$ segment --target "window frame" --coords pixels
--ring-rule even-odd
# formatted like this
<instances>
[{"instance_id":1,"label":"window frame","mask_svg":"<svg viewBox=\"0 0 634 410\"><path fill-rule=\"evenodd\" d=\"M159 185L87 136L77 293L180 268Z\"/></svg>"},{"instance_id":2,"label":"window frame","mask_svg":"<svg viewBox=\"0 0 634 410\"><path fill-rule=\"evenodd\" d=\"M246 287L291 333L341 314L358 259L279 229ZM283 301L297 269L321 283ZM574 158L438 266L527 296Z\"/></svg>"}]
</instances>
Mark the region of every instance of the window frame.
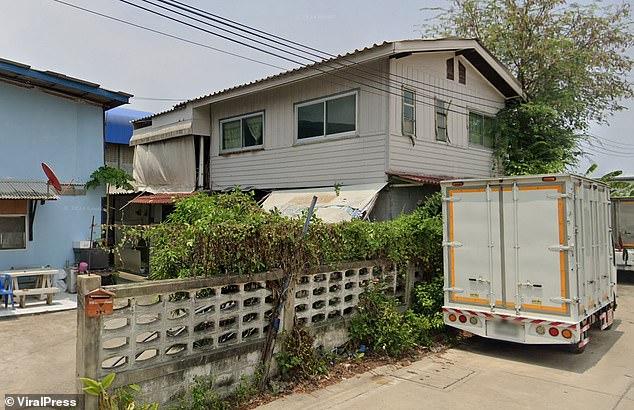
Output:
<instances>
[{"instance_id":1,"label":"window frame","mask_svg":"<svg viewBox=\"0 0 634 410\"><path fill-rule=\"evenodd\" d=\"M359 90L355 88L355 90L334 94L314 99L294 103L294 138L295 144L303 144L313 142L358 136L359 130ZM355 95L355 129L351 131L346 131L333 134L327 134L327 101L330 101L350 96ZM324 119L323 134L311 137L299 138L299 108L307 106L321 104L323 104Z\"/></svg>"},{"instance_id":2,"label":"window frame","mask_svg":"<svg viewBox=\"0 0 634 410\"><path fill-rule=\"evenodd\" d=\"M219 120L220 154L243 152L246 151L260 150L264 149L265 129L265 110L261 110L243 114L237 116L227 117ZM224 124L229 122L240 121L240 134L243 139L243 120L261 115L262 119L262 140L261 144L249 146L244 146L244 139L242 142L243 146L238 148L232 148L224 149Z\"/></svg>"},{"instance_id":3,"label":"window frame","mask_svg":"<svg viewBox=\"0 0 634 410\"><path fill-rule=\"evenodd\" d=\"M24 251L28 250L28 245L29 241L28 237L29 219L28 213L26 214L0 214L0 218L8 217L19 218L21 217L24 218L24 240L25 246L22 248L0 248L0 252L13 251ZM27 201L27 210L29 205Z\"/></svg>"},{"instance_id":4,"label":"window frame","mask_svg":"<svg viewBox=\"0 0 634 410\"><path fill-rule=\"evenodd\" d=\"M451 81L455 81L455 57L452 57L446 60L446 79Z\"/></svg>"},{"instance_id":5,"label":"window frame","mask_svg":"<svg viewBox=\"0 0 634 410\"><path fill-rule=\"evenodd\" d=\"M458 83L464 85L466 85L467 81L467 72L466 67L459 59L458 61Z\"/></svg>"},{"instance_id":6,"label":"window frame","mask_svg":"<svg viewBox=\"0 0 634 410\"><path fill-rule=\"evenodd\" d=\"M401 97L402 101L401 108L401 127L402 135L407 136L416 136L416 91L407 87L402 87L402 93ZM413 111L412 128L412 133L406 133L404 125L405 125L405 106L411 106ZM412 104L405 103L405 93L408 92L412 94Z\"/></svg>"},{"instance_id":7,"label":"window frame","mask_svg":"<svg viewBox=\"0 0 634 410\"><path fill-rule=\"evenodd\" d=\"M468 113L467 130L467 139L469 147L471 147L488 150L490 151L494 149L491 145L491 147L484 145L484 126L485 120L495 121L496 117L497 116L484 113L480 111L468 109ZM482 144L471 141L471 115L477 115L481 117L483 130L480 136L482 140ZM493 143L495 143L495 136L493 136Z\"/></svg>"},{"instance_id":8,"label":"window frame","mask_svg":"<svg viewBox=\"0 0 634 410\"><path fill-rule=\"evenodd\" d=\"M449 107L449 102L438 98L434 98L434 108L435 130L435 141L440 143L449 144L448 121L449 115L448 111ZM443 140L438 138L439 123L438 119L438 115L443 115L445 120L445 128L444 126L445 134L445 139ZM439 112L439 104L442 104L442 112Z\"/></svg>"}]
</instances>

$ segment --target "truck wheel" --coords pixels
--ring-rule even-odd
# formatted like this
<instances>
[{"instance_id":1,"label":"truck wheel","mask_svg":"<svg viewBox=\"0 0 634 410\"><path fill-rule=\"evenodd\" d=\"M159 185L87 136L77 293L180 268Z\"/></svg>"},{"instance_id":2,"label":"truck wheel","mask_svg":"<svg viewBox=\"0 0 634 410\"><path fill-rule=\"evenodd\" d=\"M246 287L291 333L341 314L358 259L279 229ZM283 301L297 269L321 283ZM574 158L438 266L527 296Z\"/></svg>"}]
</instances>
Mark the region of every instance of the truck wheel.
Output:
<instances>
[{"instance_id":1,"label":"truck wheel","mask_svg":"<svg viewBox=\"0 0 634 410\"><path fill-rule=\"evenodd\" d=\"M586 345L584 345L581 347L579 347L579 343L580 345L579 341L578 343L572 344L568 346L568 351L575 354L580 354L584 352L586 347Z\"/></svg>"}]
</instances>

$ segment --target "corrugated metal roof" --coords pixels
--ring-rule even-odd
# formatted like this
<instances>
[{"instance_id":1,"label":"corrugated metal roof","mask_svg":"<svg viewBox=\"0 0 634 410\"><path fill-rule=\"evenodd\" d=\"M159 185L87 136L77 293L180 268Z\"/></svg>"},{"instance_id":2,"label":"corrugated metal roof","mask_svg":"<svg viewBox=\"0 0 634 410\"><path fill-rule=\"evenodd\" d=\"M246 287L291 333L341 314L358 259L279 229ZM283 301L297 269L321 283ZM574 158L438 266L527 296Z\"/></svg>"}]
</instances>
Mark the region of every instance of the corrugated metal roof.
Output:
<instances>
[{"instance_id":1,"label":"corrugated metal roof","mask_svg":"<svg viewBox=\"0 0 634 410\"><path fill-rule=\"evenodd\" d=\"M6 180L0 180L0 199L29 199L52 200L58 199L55 189L44 181Z\"/></svg>"},{"instance_id":2,"label":"corrugated metal roof","mask_svg":"<svg viewBox=\"0 0 634 410\"><path fill-rule=\"evenodd\" d=\"M299 189L274 191L263 201L262 206L265 210L272 211L276 209L281 215L291 217L300 217L310 206L313 196L318 197L315 209L315 215L327 223L334 223L351 220L355 218L365 218L371 211L381 190L385 187L386 183L342 186L337 192L333 187Z\"/></svg>"},{"instance_id":3,"label":"corrugated metal roof","mask_svg":"<svg viewBox=\"0 0 634 410\"><path fill-rule=\"evenodd\" d=\"M165 205L172 204L178 199L188 197L194 194L192 193L160 193L156 194L136 197L129 202L131 203L140 204L158 204Z\"/></svg>"},{"instance_id":4,"label":"corrugated metal roof","mask_svg":"<svg viewBox=\"0 0 634 410\"><path fill-rule=\"evenodd\" d=\"M426 184L439 185L442 180L449 180L453 177L441 176L430 176L410 174L406 173L392 172L388 172L387 175L400 179L408 181L422 183Z\"/></svg>"},{"instance_id":5,"label":"corrugated metal roof","mask_svg":"<svg viewBox=\"0 0 634 410\"><path fill-rule=\"evenodd\" d=\"M417 42L422 42L428 44L432 44L436 42L449 41L453 40L458 41L472 41L478 45L495 60L501 70L505 71L519 87L519 82L513 76L509 69L505 66L476 38L467 38L446 37L442 38L432 38L410 39L394 41L385 41L381 43L376 43L370 46L353 50L347 53L334 56L328 59L298 67L259 79L224 89L185 101L178 103L171 108L133 121L133 123L143 121L183 108L188 104L227 93L264 82L283 77L295 73L312 69L318 70L318 66L330 64L335 61L344 59L374 50L383 47L392 47L394 52L394 48L399 44L407 44ZM354 66L353 62L350 64L340 63L342 69L347 66ZM427 50L421 47L420 51L438 51L431 48ZM323 70L316 73L315 75L324 74ZM337 71L336 67L333 71ZM526 96L522 95L523 99Z\"/></svg>"}]
</instances>

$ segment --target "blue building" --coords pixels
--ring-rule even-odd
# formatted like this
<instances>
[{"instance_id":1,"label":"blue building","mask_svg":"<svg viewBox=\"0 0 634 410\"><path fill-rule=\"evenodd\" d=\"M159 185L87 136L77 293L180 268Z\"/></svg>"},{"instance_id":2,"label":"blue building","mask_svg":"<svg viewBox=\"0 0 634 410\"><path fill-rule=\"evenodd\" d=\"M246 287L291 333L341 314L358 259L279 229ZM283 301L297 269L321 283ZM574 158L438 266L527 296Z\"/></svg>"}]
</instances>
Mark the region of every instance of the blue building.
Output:
<instances>
[{"instance_id":1,"label":"blue building","mask_svg":"<svg viewBox=\"0 0 634 410\"><path fill-rule=\"evenodd\" d=\"M104 164L104 119L106 110L129 103L130 94L105 90L97 84L51 72L35 70L26 65L0 59L0 270L22 267L46 266L61 267L74 261L73 242L90 239L93 218L97 224L101 223L101 212L104 189L86 190L84 186L92 172ZM44 161L54 170L62 186L61 192L46 183L47 179L41 165ZM101 236L98 226L94 232L95 237Z\"/></svg>"}]
</instances>

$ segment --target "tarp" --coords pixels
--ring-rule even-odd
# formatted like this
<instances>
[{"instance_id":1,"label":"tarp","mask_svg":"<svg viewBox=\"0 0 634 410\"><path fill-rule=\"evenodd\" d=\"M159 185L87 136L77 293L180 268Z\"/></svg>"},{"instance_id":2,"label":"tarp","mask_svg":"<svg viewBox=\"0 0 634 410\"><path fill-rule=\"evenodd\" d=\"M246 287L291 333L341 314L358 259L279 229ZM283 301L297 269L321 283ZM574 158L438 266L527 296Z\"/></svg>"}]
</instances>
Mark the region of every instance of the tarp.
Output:
<instances>
[{"instance_id":1,"label":"tarp","mask_svg":"<svg viewBox=\"0 0 634 410\"><path fill-rule=\"evenodd\" d=\"M106 119L105 124L105 143L111 143L128 145L133 133L133 126L130 121L150 115L148 112L134 110L118 107L113 109L106 111L105 115Z\"/></svg>"},{"instance_id":2,"label":"tarp","mask_svg":"<svg viewBox=\"0 0 634 410\"><path fill-rule=\"evenodd\" d=\"M262 204L263 209L270 211L277 209L283 216L298 217L309 208L313 195L318 197L315 214L326 223L334 223L351 220L355 218L367 218L375 203L380 191L385 187L386 183L341 186L338 193L331 187L273 191Z\"/></svg>"},{"instance_id":3,"label":"tarp","mask_svg":"<svg viewBox=\"0 0 634 410\"><path fill-rule=\"evenodd\" d=\"M136 182L137 191L146 191L152 193L189 193L195 191L196 179L196 163L194 141L194 136L187 136L163 141L146 144L136 145L135 149L133 169L133 176Z\"/></svg>"}]
</instances>

